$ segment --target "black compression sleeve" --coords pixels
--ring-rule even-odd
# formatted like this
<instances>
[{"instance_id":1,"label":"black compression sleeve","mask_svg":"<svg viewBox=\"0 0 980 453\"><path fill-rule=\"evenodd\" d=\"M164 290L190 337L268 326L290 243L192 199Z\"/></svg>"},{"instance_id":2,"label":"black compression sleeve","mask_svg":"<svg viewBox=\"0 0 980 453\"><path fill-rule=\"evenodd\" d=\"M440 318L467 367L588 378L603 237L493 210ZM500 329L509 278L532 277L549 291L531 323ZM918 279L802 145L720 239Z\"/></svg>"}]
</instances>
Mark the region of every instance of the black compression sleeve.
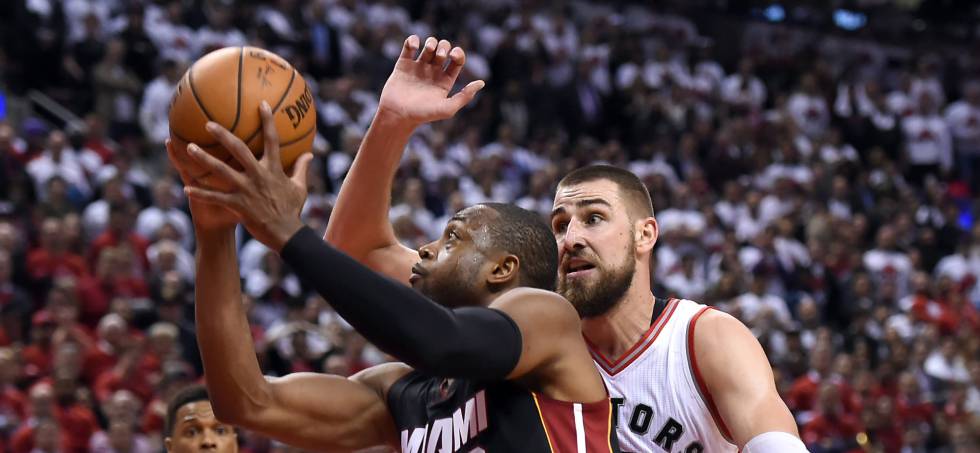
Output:
<instances>
[{"instance_id":1,"label":"black compression sleeve","mask_svg":"<svg viewBox=\"0 0 980 453\"><path fill-rule=\"evenodd\" d=\"M367 339L383 350L422 372L438 376L492 380L506 377L516 365L521 354L522 338L516 323L502 311L481 307L468 307L451 310L439 305L411 288L380 275L324 242L311 228L303 227L282 247L281 256L301 278L329 302L339 314Z\"/></svg>"}]
</instances>

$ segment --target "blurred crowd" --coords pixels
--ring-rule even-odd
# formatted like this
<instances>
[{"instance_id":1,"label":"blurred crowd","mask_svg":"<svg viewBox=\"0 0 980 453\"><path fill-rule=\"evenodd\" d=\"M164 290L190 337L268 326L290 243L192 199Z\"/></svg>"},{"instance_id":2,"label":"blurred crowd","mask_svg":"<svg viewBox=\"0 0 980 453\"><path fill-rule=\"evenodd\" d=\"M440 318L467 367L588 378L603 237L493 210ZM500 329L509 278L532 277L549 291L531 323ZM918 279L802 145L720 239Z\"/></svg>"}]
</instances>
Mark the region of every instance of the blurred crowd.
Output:
<instances>
[{"instance_id":1,"label":"blurred crowd","mask_svg":"<svg viewBox=\"0 0 980 453\"><path fill-rule=\"evenodd\" d=\"M767 351L779 386L812 452L976 452L980 439L980 202L980 59L954 47L888 43L865 34L695 13L668 2L662 9L626 2L316 0L240 1L6 0L0 8L0 364L0 453L146 453L160 451L165 401L202 371L193 329L194 236L179 180L166 163L167 108L175 83L194 59L215 48L248 44L272 49L301 69L316 95L319 127L305 221L323 231L331 205L376 107L378 95L407 34L444 36L468 52L459 85L483 78L489 86L455 119L423 127L411 140L396 181L391 214L399 238L412 247L438 236L448 216L464 206L485 201L511 202L548 215L556 182L568 170L599 161L634 170L650 188L662 235L654 252L656 293L701 301L735 315L751 328ZM346 375L390 359L368 344L286 268L274 253L241 232L240 250L243 290L259 360L270 376L310 370ZM64 127L25 108L30 91L37 90L83 119L84 127ZM242 432L242 447L256 453L291 449Z\"/></svg>"}]
</instances>

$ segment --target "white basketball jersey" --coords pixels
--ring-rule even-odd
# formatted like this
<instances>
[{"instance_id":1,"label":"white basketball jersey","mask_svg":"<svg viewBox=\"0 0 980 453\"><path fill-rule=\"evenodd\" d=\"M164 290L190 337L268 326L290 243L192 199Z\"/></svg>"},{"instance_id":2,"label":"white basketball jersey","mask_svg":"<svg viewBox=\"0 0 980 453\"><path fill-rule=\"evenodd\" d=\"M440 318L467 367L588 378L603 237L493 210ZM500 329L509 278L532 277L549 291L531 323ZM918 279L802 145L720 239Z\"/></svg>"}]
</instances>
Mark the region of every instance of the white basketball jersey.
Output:
<instances>
[{"instance_id":1,"label":"white basketball jersey","mask_svg":"<svg viewBox=\"0 0 980 453\"><path fill-rule=\"evenodd\" d=\"M688 300L669 299L664 309L650 328L638 342L618 359L610 360L592 348L593 357L612 397L614 423L622 452L712 453L737 451L737 446L726 440L727 428L716 423L713 413L717 414L711 396L706 391L696 364L692 362L693 334L698 317L710 307Z\"/></svg>"}]
</instances>

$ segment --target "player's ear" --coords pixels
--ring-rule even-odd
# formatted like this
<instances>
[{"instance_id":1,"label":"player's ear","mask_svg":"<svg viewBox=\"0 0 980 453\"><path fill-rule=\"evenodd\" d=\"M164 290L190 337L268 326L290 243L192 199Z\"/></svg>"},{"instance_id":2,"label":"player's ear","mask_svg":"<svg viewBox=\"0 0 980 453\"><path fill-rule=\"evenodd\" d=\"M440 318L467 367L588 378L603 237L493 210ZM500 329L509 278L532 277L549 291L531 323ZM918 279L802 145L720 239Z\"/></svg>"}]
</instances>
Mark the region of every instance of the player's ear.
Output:
<instances>
[{"instance_id":1,"label":"player's ear","mask_svg":"<svg viewBox=\"0 0 980 453\"><path fill-rule=\"evenodd\" d=\"M494 262L489 276L487 282L492 285L496 285L505 284L518 278L518 274L520 266L519 258L516 255L506 254Z\"/></svg>"},{"instance_id":2,"label":"player's ear","mask_svg":"<svg viewBox=\"0 0 980 453\"><path fill-rule=\"evenodd\" d=\"M165 451L168 453L172 452L172 437L168 436L164 438L164 443Z\"/></svg>"},{"instance_id":3,"label":"player's ear","mask_svg":"<svg viewBox=\"0 0 980 453\"><path fill-rule=\"evenodd\" d=\"M636 221L634 227L634 237L636 249L635 252L639 255L646 255L652 250L659 236L659 227L655 217L646 217Z\"/></svg>"}]
</instances>

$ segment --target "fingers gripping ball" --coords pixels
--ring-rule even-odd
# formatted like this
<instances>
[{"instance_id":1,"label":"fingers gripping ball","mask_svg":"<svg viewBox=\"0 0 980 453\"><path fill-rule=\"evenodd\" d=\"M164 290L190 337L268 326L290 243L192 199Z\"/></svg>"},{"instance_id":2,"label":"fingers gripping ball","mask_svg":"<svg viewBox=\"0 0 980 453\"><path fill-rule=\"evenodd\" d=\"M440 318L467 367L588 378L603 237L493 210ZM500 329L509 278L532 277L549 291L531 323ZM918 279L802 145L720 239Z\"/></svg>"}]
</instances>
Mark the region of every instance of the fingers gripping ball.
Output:
<instances>
[{"instance_id":1,"label":"fingers gripping ball","mask_svg":"<svg viewBox=\"0 0 980 453\"><path fill-rule=\"evenodd\" d=\"M195 143L206 151L236 168L240 169L238 162L204 127L209 120L220 124L245 142L254 154L260 157L263 150L263 136L259 105L264 100L271 106L279 139L283 167L288 170L300 155L311 150L316 128L316 112L313 96L302 75L283 59L274 53L255 47L226 47L212 52L202 57L191 66L178 83L170 106L169 121L172 141L176 149L183 151L189 142ZM191 164L187 176L207 186L221 189L221 180L213 177L205 168Z\"/></svg>"}]
</instances>

